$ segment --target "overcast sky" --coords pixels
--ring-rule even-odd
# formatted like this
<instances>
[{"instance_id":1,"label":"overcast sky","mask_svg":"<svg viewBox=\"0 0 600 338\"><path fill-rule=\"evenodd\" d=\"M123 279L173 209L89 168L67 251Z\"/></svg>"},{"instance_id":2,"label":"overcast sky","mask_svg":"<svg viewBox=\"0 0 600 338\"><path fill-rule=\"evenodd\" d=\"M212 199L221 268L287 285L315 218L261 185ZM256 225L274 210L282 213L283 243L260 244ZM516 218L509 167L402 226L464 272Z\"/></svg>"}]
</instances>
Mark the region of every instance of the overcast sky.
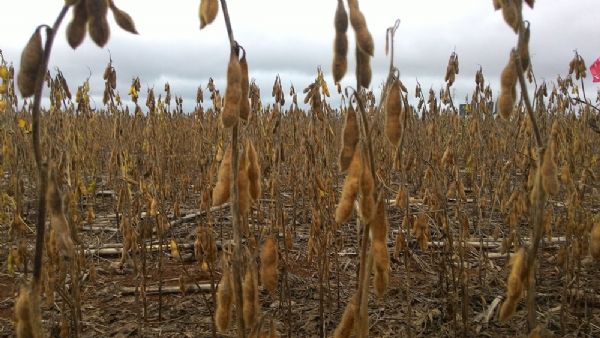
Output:
<instances>
[{"instance_id":1,"label":"overcast sky","mask_svg":"<svg viewBox=\"0 0 600 338\"><path fill-rule=\"evenodd\" d=\"M140 35L132 35L119 30L110 14L111 38L104 50L98 48L88 38L75 52L67 45L64 30L71 17L70 12L57 37L50 64L51 69L58 67L62 70L72 90L84 81L91 69L92 92L101 103L103 70L109 59L108 48L118 73L118 88L124 101L133 76L140 76L144 94L148 85L162 91L165 82L169 82L174 93L184 97L184 106L189 109L194 105L196 89L200 84L205 88L209 76L215 78L218 87L222 88L228 57L228 44L222 12L211 26L199 31L198 0L151 1L147 0L115 0L116 5L133 16ZM509 50L516 42L516 36L503 21L501 13L493 10L492 0L369 0L361 0L360 4L375 42L372 87L378 92L387 71L388 63L385 53L385 30L399 17L402 21L396 37L396 51L395 63L401 72L401 78L413 95L417 78L425 90L432 86L438 91L442 83L449 54L455 49L460 59L460 73L455 84L457 102L463 102L466 94L473 90L475 73L480 64L497 95L499 73L508 60ZM229 0L228 5L236 40L247 49L251 77L256 79L266 103L271 103L271 87L276 74L280 74L285 90L292 84L300 91L315 79L317 66L322 66L332 87L331 69L334 12L337 0ZM598 20L599 0L538 0L534 10L524 9L524 17L531 22L531 39L530 50L537 79L554 80L558 74L566 74L575 48L583 57L588 67L600 54L600 26ZM3 0L3 18L0 22L0 50L18 67L20 52L37 24L52 24L64 0ZM592 83L589 73L585 84L588 97L595 97L599 86ZM356 83L352 71L343 80L344 86ZM349 67L354 68L353 52L349 55ZM350 32L351 48L354 40Z\"/></svg>"}]
</instances>

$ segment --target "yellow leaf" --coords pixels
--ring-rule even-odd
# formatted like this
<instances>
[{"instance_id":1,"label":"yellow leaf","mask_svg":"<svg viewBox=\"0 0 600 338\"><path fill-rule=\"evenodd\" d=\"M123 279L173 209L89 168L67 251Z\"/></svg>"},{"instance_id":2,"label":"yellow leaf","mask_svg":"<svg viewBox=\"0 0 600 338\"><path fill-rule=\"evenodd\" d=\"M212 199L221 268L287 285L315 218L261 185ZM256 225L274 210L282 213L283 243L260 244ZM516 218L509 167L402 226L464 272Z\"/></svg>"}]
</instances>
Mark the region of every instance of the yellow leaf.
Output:
<instances>
[{"instance_id":1,"label":"yellow leaf","mask_svg":"<svg viewBox=\"0 0 600 338\"><path fill-rule=\"evenodd\" d=\"M25 129L27 126L27 121L21 118L18 118L17 120L17 124L19 128L25 131Z\"/></svg>"},{"instance_id":2,"label":"yellow leaf","mask_svg":"<svg viewBox=\"0 0 600 338\"><path fill-rule=\"evenodd\" d=\"M129 93L127 93L133 97L138 97L138 94L136 89L134 85L132 85L129 90Z\"/></svg>"},{"instance_id":3,"label":"yellow leaf","mask_svg":"<svg viewBox=\"0 0 600 338\"><path fill-rule=\"evenodd\" d=\"M172 257L178 259L180 258L180 255L178 247L176 242L173 238L170 242L171 254Z\"/></svg>"},{"instance_id":4,"label":"yellow leaf","mask_svg":"<svg viewBox=\"0 0 600 338\"><path fill-rule=\"evenodd\" d=\"M90 194L94 192L95 192L96 188L96 182L94 179L93 182L92 180L86 189L87 193Z\"/></svg>"},{"instance_id":5,"label":"yellow leaf","mask_svg":"<svg viewBox=\"0 0 600 338\"><path fill-rule=\"evenodd\" d=\"M8 80L9 72L7 67L4 64L0 66L0 78L4 80Z\"/></svg>"},{"instance_id":6,"label":"yellow leaf","mask_svg":"<svg viewBox=\"0 0 600 338\"><path fill-rule=\"evenodd\" d=\"M13 250L10 250L7 259L7 269L8 273L11 277L14 276L15 270L15 260L13 254Z\"/></svg>"},{"instance_id":7,"label":"yellow leaf","mask_svg":"<svg viewBox=\"0 0 600 338\"><path fill-rule=\"evenodd\" d=\"M323 190L319 189L320 197L322 198L327 196L327 192Z\"/></svg>"},{"instance_id":8,"label":"yellow leaf","mask_svg":"<svg viewBox=\"0 0 600 338\"><path fill-rule=\"evenodd\" d=\"M324 94L328 97L330 97L330 94L327 84L323 78L321 81L322 90Z\"/></svg>"}]
</instances>

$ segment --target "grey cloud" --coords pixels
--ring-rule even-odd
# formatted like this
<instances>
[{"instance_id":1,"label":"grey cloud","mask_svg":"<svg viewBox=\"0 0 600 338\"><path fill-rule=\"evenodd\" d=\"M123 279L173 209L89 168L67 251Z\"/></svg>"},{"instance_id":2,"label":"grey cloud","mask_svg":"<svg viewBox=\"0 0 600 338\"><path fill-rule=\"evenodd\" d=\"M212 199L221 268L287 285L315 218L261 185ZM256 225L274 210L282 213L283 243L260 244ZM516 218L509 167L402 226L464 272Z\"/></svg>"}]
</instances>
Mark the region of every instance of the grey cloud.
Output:
<instances>
[{"instance_id":1,"label":"grey cloud","mask_svg":"<svg viewBox=\"0 0 600 338\"><path fill-rule=\"evenodd\" d=\"M411 6L435 9L440 2L425 1L413 5L403 2L363 2L365 13L376 43L376 55L372 61L373 73L372 87L377 92L385 78L389 63L388 57L384 54L384 30L398 15L403 20L397 35L395 62L412 97L417 78L425 90L433 87L436 92L441 87L449 54L454 50L459 54L461 68L455 86L454 96L460 102L473 90L475 72L481 66L487 79L492 85L495 94L498 87L498 76L508 59L509 51L516 42L516 36L504 23L500 12L494 12L490 1L464 1L455 1L457 9L447 15L461 15L456 19L451 17L440 20L441 14L432 12L432 19L426 14L412 16L414 10ZM258 17L250 12L255 6L248 2L231 4L237 39L247 49L251 75L259 84L265 104L272 102L270 94L275 75L280 74L286 92L292 83L298 92L315 79L317 66L322 67L332 87L330 68L332 52L334 2L329 3L308 22L299 4L290 3L292 14ZM194 31L169 37L162 35L155 38L150 34L138 36L115 34L108 45L119 77L118 89L125 101L128 87L132 78L139 75L142 83L161 91L165 82L169 82L175 95L183 96L186 110L193 108L197 86L205 87L209 77L214 77L218 87L223 88L228 52L223 26L220 22L208 31ZM535 10L525 10L525 16L531 23L532 34L530 47L537 78L553 81L558 74L566 74L574 48L583 56L589 66L600 54L600 30L595 19L597 0L580 0L574 9L572 0L537 1ZM92 71L91 80L93 95L101 97L103 87L101 74L108 61L108 51L100 49L87 42L75 52L66 46L62 30L50 65L60 67L72 87L82 83L88 75L88 66ZM19 46L0 46L11 60L18 65ZM343 82L344 86L353 85L354 55L349 53L349 71ZM598 86L592 84L589 75L585 83L588 97L594 96ZM141 23L152 20L142 17ZM269 5L266 0L259 5ZM187 21L180 26L188 27Z\"/></svg>"}]
</instances>

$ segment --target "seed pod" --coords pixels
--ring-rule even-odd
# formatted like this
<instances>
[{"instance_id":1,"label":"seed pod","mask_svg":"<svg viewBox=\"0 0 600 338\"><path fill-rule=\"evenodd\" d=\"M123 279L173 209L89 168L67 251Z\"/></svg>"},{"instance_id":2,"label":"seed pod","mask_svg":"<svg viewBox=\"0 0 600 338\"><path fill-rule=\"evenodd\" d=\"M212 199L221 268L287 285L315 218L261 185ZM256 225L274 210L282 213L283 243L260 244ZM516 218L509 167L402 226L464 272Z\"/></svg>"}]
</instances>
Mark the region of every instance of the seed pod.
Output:
<instances>
[{"instance_id":1,"label":"seed pod","mask_svg":"<svg viewBox=\"0 0 600 338\"><path fill-rule=\"evenodd\" d=\"M72 49L76 49L83 41L85 37L86 33L86 24L88 20L87 6L86 3L87 0L81 0L74 6L73 13L73 17L71 21L68 25L66 30L67 40Z\"/></svg>"},{"instance_id":2,"label":"seed pod","mask_svg":"<svg viewBox=\"0 0 600 338\"><path fill-rule=\"evenodd\" d=\"M113 1L110 2L110 7L113 13L114 18L119 27L128 32L134 34L138 34L137 30L136 30L134 21L129 14L122 10L121 10L115 6Z\"/></svg>"},{"instance_id":3,"label":"seed pod","mask_svg":"<svg viewBox=\"0 0 600 338\"><path fill-rule=\"evenodd\" d=\"M448 145L446 148L440 161L440 165L445 169L454 165L454 153L452 150L451 145Z\"/></svg>"},{"instance_id":4,"label":"seed pod","mask_svg":"<svg viewBox=\"0 0 600 338\"><path fill-rule=\"evenodd\" d=\"M400 116L402 109L402 98L400 90L400 79L395 79L391 86L390 91L387 97L385 109L386 109L385 122L385 131L388 141L395 147L397 147L401 137L402 129L400 120Z\"/></svg>"},{"instance_id":5,"label":"seed pod","mask_svg":"<svg viewBox=\"0 0 600 338\"><path fill-rule=\"evenodd\" d=\"M501 92L500 97L498 103L498 109L501 116L508 119L509 118L516 99L516 89L517 75L515 67L514 59L511 54L510 60L503 70L501 74Z\"/></svg>"},{"instance_id":6,"label":"seed pod","mask_svg":"<svg viewBox=\"0 0 600 338\"><path fill-rule=\"evenodd\" d=\"M243 154L245 155L241 157L239 162L238 175L239 207L239 213L242 218L247 217L250 211L251 204L251 200L250 185L248 171L248 165L247 154Z\"/></svg>"},{"instance_id":7,"label":"seed pod","mask_svg":"<svg viewBox=\"0 0 600 338\"><path fill-rule=\"evenodd\" d=\"M510 298L519 298L523 290L524 283L526 271L526 253L524 248L522 248L510 259L511 271L507 283L507 296Z\"/></svg>"},{"instance_id":8,"label":"seed pod","mask_svg":"<svg viewBox=\"0 0 600 338\"><path fill-rule=\"evenodd\" d=\"M216 325L219 332L226 332L229 326L232 308L233 298L233 289L232 285L231 272L228 266L224 266L223 269L224 269L222 277L218 287L216 298L216 302L215 319Z\"/></svg>"},{"instance_id":9,"label":"seed pod","mask_svg":"<svg viewBox=\"0 0 600 338\"><path fill-rule=\"evenodd\" d=\"M334 56L332 66L332 71L335 83L339 83L344 76L347 70L347 61L348 41L346 33L337 33L334 42Z\"/></svg>"},{"instance_id":10,"label":"seed pod","mask_svg":"<svg viewBox=\"0 0 600 338\"><path fill-rule=\"evenodd\" d=\"M340 153L339 164L341 172L345 172L348 168L351 162L355 152L356 146L358 142L359 138L359 134L358 123L356 113L352 105L350 104L346 112L346 117L343 129L342 138L342 149Z\"/></svg>"},{"instance_id":11,"label":"seed pod","mask_svg":"<svg viewBox=\"0 0 600 338\"><path fill-rule=\"evenodd\" d=\"M256 269L255 265L251 263L247 267L243 283L243 315L244 319L245 327L250 328L254 327L260 310L259 300L258 283L256 273Z\"/></svg>"},{"instance_id":12,"label":"seed pod","mask_svg":"<svg viewBox=\"0 0 600 338\"><path fill-rule=\"evenodd\" d=\"M95 44L99 47L103 47L108 42L110 35L110 27L106 18L94 19L93 17L88 20L88 29L91 37Z\"/></svg>"},{"instance_id":13,"label":"seed pod","mask_svg":"<svg viewBox=\"0 0 600 338\"><path fill-rule=\"evenodd\" d=\"M390 265L390 259L389 254L386 243L378 241L373 243L372 248L374 263L374 290L376 295L380 298L384 296L387 289L389 283Z\"/></svg>"},{"instance_id":14,"label":"seed pod","mask_svg":"<svg viewBox=\"0 0 600 338\"><path fill-rule=\"evenodd\" d=\"M362 51L367 55L372 56L374 55L374 42L372 36L367 27L366 20L363 14L359 9L357 1L349 1L350 22L355 32L356 40L358 48Z\"/></svg>"},{"instance_id":15,"label":"seed pod","mask_svg":"<svg viewBox=\"0 0 600 338\"><path fill-rule=\"evenodd\" d=\"M116 89L117 79L117 74L114 68L111 68L111 73L109 77L109 83L112 89L114 90Z\"/></svg>"},{"instance_id":16,"label":"seed pod","mask_svg":"<svg viewBox=\"0 0 600 338\"><path fill-rule=\"evenodd\" d=\"M348 15L342 0L338 0L338 4L336 10L334 18L334 24L336 32L337 33L346 33L348 28Z\"/></svg>"},{"instance_id":17,"label":"seed pod","mask_svg":"<svg viewBox=\"0 0 600 338\"><path fill-rule=\"evenodd\" d=\"M230 59L227 72L227 85L225 95L225 101L223 111L221 116L221 120L224 127L227 128L233 127L237 122L240 110L240 102L242 95L242 90L241 86L242 74L240 63L235 53L231 53Z\"/></svg>"},{"instance_id":18,"label":"seed pod","mask_svg":"<svg viewBox=\"0 0 600 338\"><path fill-rule=\"evenodd\" d=\"M248 66L245 53L244 54L240 61L241 77L241 95L240 108L239 114L240 118L247 121L250 113L249 90L249 81Z\"/></svg>"},{"instance_id":19,"label":"seed pod","mask_svg":"<svg viewBox=\"0 0 600 338\"><path fill-rule=\"evenodd\" d=\"M578 72L579 77L584 78L586 78L587 68L585 64L585 62L581 56L579 54L578 59Z\"/></svg>"},{"instance_id":20,"label":"seed pod","mask_svg":"<svg viewBox=\"0 0 600 338\"><path fill-rule=\"evenodd\" d=\"M427 217L423 214L419 214L413 224L412 231L416 238L419 244L420 249L423 251L427 250L429 243L428 243L430 235L429 224Z\"/></svg>"},{"instance_id":21,"label":"seed pod","mask_svg":"<svg viewBox=\"0 0 600 338\"><path fill-rule=\"evenodd\" d=\"M348 15L343 4L343 0L338 0L338 4L335 15L334 22L336 33L334 44L334 58L332 67L333 71L334 82L337 83L343 78L347 70L347 63L348 41L347 35L348 23Z\"/></svg>"},{"instance_id":22,"label":"seed pod","mask_svg":"<svg viewBox=\"0 0 600 338\"><path fill-rule=\"evenodd\" d=\"M576 55L569 63L569 75L572 75L574 71L577 67L577 65L578 61Z\"/></svg>"},{"instance_id":23,"label":"seed pod","mask_svg":"<svg viewBox=\"0 0 600 338\"><path fill-rule=\"evenodd\" d=\"M355 317L357 306L357 297L355 294L350 300L346 306L342 317L339 323L334 332L334 338L345 338L350 337L354 330Z\"/></svg>"},{"instance_id":24,"label":"seed pod","mask_svg":"<svg viewBox=\"0 0 600 338\"><path fill-rule=\"evenodd\" d=\"M558 171L557 166L554 160L554 145L551 143L544 153L543 161L541 169L542 181L542 185L545 192L550 195L556 195L559 191Z\"/></svg>"},{"instance_id":25,"label":"seed pod","mask_svg":"<svg viewBox=\"0 0 600 338\"><path fill-rule=\"evenodd\" d=\"M196 239L194 242L194 254L197 261L200 262L203 269L203 271L207 271L208 266L207 262L212 264L215 260L217 256L217 251L216 244L214 236L214 232L206 226L200 226L196 231ZM204 269L205 265L207 269Z\"/></svg>"},{"instance_id":26,"label":"seed pod","mask_svg":"<svg viewBox=\"0 0 600 338\"><path fill-rule=\"evenodd\" d=\"M371 238L373 242L387 243L387 239L388 227L385 211L384 198L380 197L377 202L376 208L376 212L370 226Z\"/></svg>"},{"instance_id":27,"label":"seed pod","mask_svg":"<svg viewBox=\"0 0 600 338\"><path fill-rule=\"evenodd\" d=\"M450 62L447 66L445 77L444 81L445 80L451 86L455 80L455 69L453 63Z\"/></svg>"},{"instance_id":28,"label":"seed pod","mask_svg":"<svg viewBox=\"0 0 600 338\"><path fill-rule=\"evenodd\" d=\"M64 215L63 203L60 191L58 187L56 173L52 170L49 175L49 179L47 191L46 190L47 205L50 216L50 223L52 231L56 238L57 246L62 256L68 258L73 257L74 251L74 244L72 239L70 229L65 214Z\"/></svg>"},{"instance_id":29,"label":"seed pod","mask_svg":"<svg viewBox=\"0 0 600 338\"><path fill-rule=\"evenodd\" d=\"M385 211L384 201L382 197L379 197L377 204L377 210L371 225L372 252L373 254L375 275L374 278L374 287L376 295L381 298L385 293L389 282L390 262L389 253L387 247L387 240L388 226Z\"/></svg>"},{"instance_id":30,"label":"seed pod","mask_svg":"<svg viewBox=\"0 0 600 338\"><path fill-rule=\"evenodd\" d=\"M204 27L213 22L216 17L218 13L219 8L219 4L218 0L201 0L199 12L200 22L200 29L204 28Z\"/></svg>"},{"instance_id":31,"label":"seed pod","mask_svg":"<svg viewBox=\"0 0 600 338\"><path fill-rule=\"evenodd\" d=\"M590 248L590 252L592 256L595 260L600 261L600 220L598 220L593 227L591 233Z\"/></svg>"},{"instance_id":32,"label":"seed pod","mask_svg":"<svg viewBox=\"0 0 600 338\"><path fill-rule=\"evenodd\" d=\"M42 62L43 52L40 29L38 28L31 36L21 55L21 59L20 68L17 79L17 84L23 97L28 97L34 94L36 81Z\"/></svg>"},{"instance_id":33,"label":"seed pod","mask_svg":"<svg viewBox=\"0 0 600 338\"><path fill-rule=\"evenodd\" d=\"M511 265L511 270L507 282L507 298L502 305L499 316L500 321L505 321L513 315L516 309L517 303L522 293L527 272L526 261L526 253L524 248L522 248L511 257L509 265Z\"/></svg>"},{"instance_id":34,"label":"seed pod","mask_svg":"<svg viewBox=\"0 0 600 338\"><path fill-rule=\"evenodd\" d=\"M502 0L493 0L493 5L495 10L497 10L501 9L502 6L501 1Z\"/></svg>"},{"instance_id":35,"label":"seed pod","mask_svg":"<svg viewBox=\"0 0 600 338\"><path fill-rule=\"evenodd\" d=\"M157 198L152 197L149 201L148 214L153 217L158 215L158 203L156 199Z\"/></svg>"},{"instance_id":36,"label":"seed pod","mask_svg":"<svg viewBox=\"0 0 600 338\"><path fill-rule=\"evenodd\" d=\"M371 172L370 167L366 160L365 156L362 156L362 165L363 169L360 177L359 184L360 191L361 197L359 202L360 208L360 212L363 222L367 223L371 222L376 211L375 196L374 197L375 189L375 183Z\"/></svg>"},{"instance_id":37,"label":"seed pod","mask_svg":"<svg viewBox=\"0 0 600 338\"><path fill-rule=\"evenodd\" d=\"M511 113L514 105L514 99L511 95L506 93L502 93L499 98L498 101L498 110L502 117L506 119L510 118Z\"/></svg>"},{"instance_id":38,"label":"seed pod","mask_svg":"<svg viewBox=\"0 0 600 338\"><path fill-rule=\"evenodd\" d=\"M40 319L36 315L36 306L38 307L41 305L33 298L36 297L34 292L24 287L21 287L19 294L15 302L14 310L15 326L15 331L16 337L41 337Z\"/></svg>"},{"instance_id":39,"label":"seed pod","mask_svg":"<svg viewBox=\"0 0 600 338\"><path fill-rule=\"evenodd\" d=\"M108 12L108 5L107 0L86 0L86 8L89 16L88 23L88 28L90 36L97 46L102 47L107 43L110 36L110 28L106 17Z\"/></svg>"},{"instance_id":40,"label":"seed pod","mask_svg":"<svg viewBox=\"0 0 600 338\"><path fill-rule=\"evenodd\" d=\"M246 150L247 148L248 164L248 176L250 184L250 194L253 200L257 200L261 195L261 178L260 167L258 161L258 157L254 146L252 142L248 139Z\"/></svg>"},{"instance_id":41,"label":"seed pod","mask_svg":"<svg viewBox=\"0 0 600 338\"><path fill-rule=\"evenodd\" d=\"M261 279L264 286L271 294L274 294L277 288L278 278L278 253L276 240L271 236L265 240L261 249L260 260L261 258Z\"/></svg>"},{"instance_id":42,"label":"seed pod","mask_svg":"<svg viewBox=\"0 0 600 338\"><path fill-rule=\"evenodd\" d=\"M520 6L513 0L502 0L502 11L505 22L513 29L515 33L518 32L518 28L520 23Z\"/></svg>"},{"instance_id":43,"label":"seed pod","mask_svg":"<svg viewBox=\"0 0 600 338\"><path fill-rule=\"evenodd\" d=\"M517 309L518 302L509 298L502 303L499 314L499 319L502 323L503 322L507 320L516 312L516 307Z\"/></svg>"},{"instance_id":44,"label":"seed pod","mask_svg":"<svg viewBox=\"0 0 600 338\"><path fill-rule=\"evenodd\" d=\"M397 259L399 257L401 252L406 248L406 241L404 233L401 229L398 232L395 240L394 255Z\"/></svg>"},{"instance_id":45,"label":"seed pod","mask_svg":"<svg viewBox=\"0 0 600 338\"><path fill-rule=\"evenodd\" d=\"M108 1L109 0L85 0L88 16L89 14L90 18L97 19L106 18L108 11L109 6Z\"/></svg>"},{"instance_id":46,"label":"seed pod","mask_svg":"<svg viewBox=\"0 0 600 338\"><path fill-rule=\"evenodd\" d=\"M356 60L357 64L356 73L357 79L359 79L360 86L367 88L369 87L371 81L372 73L370 61L370 56L359 48L356 48Z\"/></svg>"},{"instance_id":47,"label":"seed pod","mask_svg":"<svg viewBox=\"0 0 600 338\"><path fill-rule=\"evenodd\" d=\"M352 160L349 166L347 175L345 179L339 203L336 208L335 216L335 220L339 225L347 221L351 214L353 209L353 205L358 193L359 185L359 180L362 170L361 152L358 146L355 150Z\"/></svg>"},{"instance_id":48,"label":"seed pod","mask_svg":"<svg viewBox=\"0 0 600 338\"><path fill-rule=\"evenodd\" d=\"M573 183L572 178L568 165L565 164L562 168L561 171L560 179L564 185L569 186L569 188L572 184Z\"/></svg>"},{"instance_id":49,"label":"seed pod","mask_svg":"<svg viewBox=\"0 0 600 338\"><path fill-rule=\"evenodd\" d=\"M402 186L398 191L397 196L396 194L395 205L399 208L405 208L407 205L408 199L408 195L406 187Z\"/></svg>"},{"instance_id":50,"label":"seed pod","mask_svg":"<svg viewBox=\"0 0 600 338\"><path fill-rule=\"evenodd\" d=\"M232 153L231 148L228 148L220 164L219 168L217 181L216 185L213 190L212 195L212 205L217 206L221 205L229 200L231 185L231 169Z\"/></svg>"}]
</instances>

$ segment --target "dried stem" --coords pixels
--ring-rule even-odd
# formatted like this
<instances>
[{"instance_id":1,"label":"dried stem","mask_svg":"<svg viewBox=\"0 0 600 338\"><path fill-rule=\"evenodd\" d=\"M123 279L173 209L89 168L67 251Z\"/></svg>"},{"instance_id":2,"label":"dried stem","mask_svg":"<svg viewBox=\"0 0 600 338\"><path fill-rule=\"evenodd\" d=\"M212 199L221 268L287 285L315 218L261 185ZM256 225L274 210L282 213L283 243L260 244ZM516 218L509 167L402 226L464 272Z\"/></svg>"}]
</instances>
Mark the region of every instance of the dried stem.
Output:
<instances>
[{"instance_id":1,"label":"dried stem","mask_svg":"<svg viewBox=\"0 0 600 338\"><path fill-rule=\"evenodd\" d=\"M371 261L367 259L368 251L369 233L370 227L370 223L365 223L363 229L362 237L360 242L361 246L360 251L360 261L359 265L357 305L356 312L357 324L363 322L359 318L366 314L363 308L368 304L365 300L368 296L368 292L367 288L371 269L369 264ZM370 136L368 132L368 122L364 108L357 92L355 96L357 100L360 113L361 113L363 137L366 141L369 159L371 168L371 172L375 181L374 163L371 149L372 149ZM357 332L359 337L362 337L363 331L361 329Z\"/></svg>"},{"instance_id":2,"label":"dried stem","mask_svg":"<svg viewBox=\"0 0 600 338\"><path fill-rule=\"evenodd\" d=\"M531 121L535 137L538 150L539 151L543 149L543 145L541 135L535 117L533 109L528 93L527 84L525 80L524 73L522 66L519 52L524 46L525 23L521 23L519 30L519 36L518 40L517 51L513 50L513 57L515 61L515 65L517 72L519 82L521 89L521 94L526 107L527 112Z\"/></svg>"},{"instance_id":3,"label":"dried stem","mask_svg":"<svg viewBox=\"0 0 600 338\"><path fill-rule=\"evenodd\" d=\"M241 261L243 254L241 244L241 226L239 210L239 198L238 175L239 164L238 133L238 122L233 126L231 136L232 157L231 180L231 191L232 201L231 206L234 243L234 250L232 262L233 271L236 312L238 327L238 337L242 338L246 337L243 317L242 294ZM238 53L238 46L234 39L233 32L227 6L226 0L220 0L232 53Z\"/></svg>"},{"instance_id":4,"label":"dried stem","mask_svg":"<svg viewBox=\"0 0 600 338\"><path fill-rule=\"evenodd\" d=\"M359 281L356 315L357 320L356 323L360 323L362 322L359 318L369 313L365 311L367 304L369 275L370 275L372 260L367 259L368 251L369 233L370 225L369 223L365 223L360 244L361 243L358 283ZM369 126L365 107L360 96L360 83L357 72L357 90L355 93L358 109L360 113L363 138L366 145L371 172L374 182L378 182L376 178L376 174L372 149L372 142L370 137ZM361 329L358 334L361 338L363 333Z\"/></svg>"},{"instance_id":5,"label":"dried stem","mask_svg":"<svg viewBox=\"0 0 600 338\"><path fill-rule=\"evenodd\" d=\"M533 232L532 239L527 251L528 286L527 293L527 311L528 327L531 332L537 325L536 312L536 303L535 299L536 295L535 266L536 258L542 233L543 210L546 200L546 195L544 190L541 186L541 180L538 174L534 184L533 189L538 191L531 217L532 231ZM529 97L527 87L524 76L524 72L520 58L520 49L524 47L524 35L526 27L523 21L519 28L518 50L512 52L515 61L515 65L521 89L521 94L534 131L538 153L537 166L538 171L541 167L544 149L540 133Z\"/></svg>"},{"instance_id":6,"label":"dried stem","mask_svg":"<svg viewBox=\"0 0 600 338\"><path fill-rule=\"evenodd\" d=\"M34 154L39 176L38 207L38 211L36 227L37 229L34 261L33 274L33 287L38 288L41 274L46 212L46 205L47 173L47 167L42 161L40 134L40 109L44 80L47 70L54 39L57 32L69 8L69 5L64 5L61 10L52 27L46 30L47 35L42 62L36 78L34 98L32 114L32 138Z\"/></svg>"}]
</instances>

